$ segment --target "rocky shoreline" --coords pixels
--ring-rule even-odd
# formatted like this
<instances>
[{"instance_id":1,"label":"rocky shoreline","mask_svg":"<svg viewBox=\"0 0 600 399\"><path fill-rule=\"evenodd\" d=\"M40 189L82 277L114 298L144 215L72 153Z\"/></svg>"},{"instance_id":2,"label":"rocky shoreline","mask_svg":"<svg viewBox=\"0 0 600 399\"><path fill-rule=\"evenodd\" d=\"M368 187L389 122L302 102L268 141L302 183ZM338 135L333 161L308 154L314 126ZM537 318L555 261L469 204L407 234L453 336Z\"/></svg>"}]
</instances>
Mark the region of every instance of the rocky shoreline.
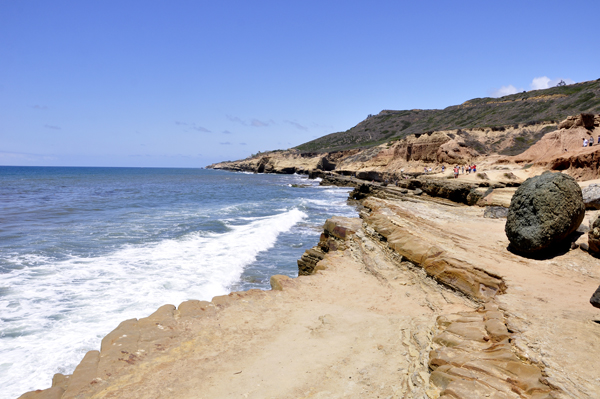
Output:
<instances>
[{"instance_id":1,"label":"rocky shoreline","mask_svg":"<svg viewBox=\"0 0 600 399\"><path fill-rule=\"evenodd\" d=\"M351 196L360 200L360 219L333 217L326 222L319 243L298 260L299 277L272 276L272 291L250 290L213 298L212 302L188 301L177 306L165 305L147 318L126 320L103 339L100 351L89 351L71 376L56 374L49 389L25 393L20 399L195 397L306 398L366 397L431 398L588 398L600 396L600 382L595 374L595 363L600 353L600 325L597 312L587 301L600 279L600 261L579 247L548 259L529 259L510 252L503 219L485 217L488 206L468 206L474 192L483 192L475 203L492 200L494 191L516 189L495 181L483 186L447 180L407 179L392 187L347 176L325 176L321 183L356 187ZM584 225L599 211L588 210Z\"/></svg>"},{"instance_id":2,"label":"rocky shoreline","mask_svg":"<svg viewBox=\"0 0 600 399\"><path fill-rule=\"evenodd\" d=\"M504 230L511 200L523 182L551 168L578 178L597 178L600 146L580 148L581 138L594 132L599 118L569 118L527 151L515 157L483 156L467 146L470 133L434 132L376 148L323 154L282 151L210 166L215 169L264 173L304 173L326 185L354 187L349 198L358 202L360 218L332 218L326 221L319 243L298 260L298 277L272 276L270 291L253 290L233 293L206 301L188 301L177 306L165 305L147 318L126 320L103 339L100 350L87 353L72 375L55 374L51 388L24 393L19 399L124 398L238 398L487 398L600 398L600 382L595 371L600 352L600 319L588 300L600 281L600 258L588 252L600 248L600 221L596 221L600 192L591 181L583 183L577 234L568 234L569 248L545 257L526 257L514 252ZM479 171L454 177L450 168L441 169L443 161L467 166L477 161ZM482 131L483 137L494 138L497 132ZM591 301L600 305L596 291Z\"/></svg>"}]
</instances>

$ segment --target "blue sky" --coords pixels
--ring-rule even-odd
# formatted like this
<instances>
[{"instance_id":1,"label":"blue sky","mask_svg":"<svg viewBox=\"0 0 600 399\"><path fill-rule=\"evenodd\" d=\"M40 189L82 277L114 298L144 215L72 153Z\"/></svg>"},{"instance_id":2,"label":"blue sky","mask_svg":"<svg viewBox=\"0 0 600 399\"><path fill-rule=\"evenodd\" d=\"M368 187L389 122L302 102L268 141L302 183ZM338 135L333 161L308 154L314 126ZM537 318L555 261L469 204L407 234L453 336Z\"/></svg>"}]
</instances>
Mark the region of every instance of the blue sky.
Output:
<instances>
[{"instance_id":1,"label":"blue sky","mask_svg":"<svg viewBox=\"0 0 600 399\"><path fill-rule=\"evenodd\" d=\"M595 16L600 14L600 1L411 1L350 2L346 1L32 1L0 0L0 165L198 167L218 161L240 159L258 151L289 148L326 134L351 128L367 116L385 109L442 108L476 98L553 85L559 78L573 83L600 78L600 56Z\"/></svg>"}]
</instances>

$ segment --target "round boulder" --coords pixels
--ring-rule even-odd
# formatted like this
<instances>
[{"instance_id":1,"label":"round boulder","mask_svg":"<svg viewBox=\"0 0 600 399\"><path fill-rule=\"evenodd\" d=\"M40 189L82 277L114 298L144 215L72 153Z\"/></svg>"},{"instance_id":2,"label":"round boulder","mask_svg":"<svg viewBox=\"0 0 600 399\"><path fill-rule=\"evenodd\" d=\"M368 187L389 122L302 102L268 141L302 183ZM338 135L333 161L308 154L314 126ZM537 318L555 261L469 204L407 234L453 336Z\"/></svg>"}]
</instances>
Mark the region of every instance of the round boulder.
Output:
<instances>
[{"instance_id":1,"label":"round boulder","mask_svg":"<svg viewBox=\"0 0 600 399\"><path fill-rule=\"evenodd\" d=\"M580 187L574 179L566 174L545 172L541 175L527 179L516 191L512 198L508 212L505 232L513 248L519 252L531 254L545 250L564 239L578 228L585 215L585 208Z\"/></svg>"}]
</instances>

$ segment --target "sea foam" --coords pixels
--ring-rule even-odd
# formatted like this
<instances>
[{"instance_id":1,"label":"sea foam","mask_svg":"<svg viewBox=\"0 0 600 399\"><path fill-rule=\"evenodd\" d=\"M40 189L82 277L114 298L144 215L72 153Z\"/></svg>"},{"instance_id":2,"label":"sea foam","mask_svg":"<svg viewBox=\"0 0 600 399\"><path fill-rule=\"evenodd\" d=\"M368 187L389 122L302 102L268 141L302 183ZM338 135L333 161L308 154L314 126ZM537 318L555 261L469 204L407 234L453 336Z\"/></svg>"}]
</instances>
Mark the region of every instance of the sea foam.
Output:
<instances>
[{"instance_id":1,"label":"sea foam","mask_svg":"<svg viewBox=\"0 0 600 399\"><path fill-rule=\"evenodd\" d=\"M126 245L100 257L75 256L59 261L36 255L16 255L9 262L23 266L3 275L0 300L2 315L0 322L0 385L2 389L0 397L14 398L28 390L49 387L53 373L60 372L70 374L88 350L99 349L100 339L125 319L145 317L167 302L176 305L188 299L210 300L213 296L226 294L230 286L239 279L246 266L254 261L259 253L273 247L279 235L307 217L304 212L294 208L272 216L239 219L234 223L225 223L228 230L224 233L193 232L176 239L168 239L152 244Z\"/></svg>"}]
</instances>

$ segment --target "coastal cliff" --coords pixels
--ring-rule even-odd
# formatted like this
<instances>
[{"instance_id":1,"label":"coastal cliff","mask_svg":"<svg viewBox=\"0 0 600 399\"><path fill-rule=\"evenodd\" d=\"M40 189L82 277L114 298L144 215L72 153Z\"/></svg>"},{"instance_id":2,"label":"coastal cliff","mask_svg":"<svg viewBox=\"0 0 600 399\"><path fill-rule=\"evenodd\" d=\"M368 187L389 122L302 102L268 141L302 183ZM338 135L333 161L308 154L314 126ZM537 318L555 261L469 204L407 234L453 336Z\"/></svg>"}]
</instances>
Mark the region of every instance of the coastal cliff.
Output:
<instances>
[{"instance_id":1,"label":"coastal cliff","mask_svg":"<svg viewBox=\"0 0 600 399\"><path fill-rule=\"evenodd\" d=\"M560 123L544 122L533 124L520 124L489 128L458 129L451 131L437 131L414 134L373 147L330 152L304 152L294 149L263 153L243 160L213 164L206 168L262 173L306 174L312 177L322 177L330 173L348 176L355 176L362 180L383 182L424 175L429 177L444 178L452 177L452 166L466 167L477 164L479 174L469 175L461 174L460 179L481 180L491 179L508 183L522 181L527 177L521 172L525 167L540 171L545 170L560 170L579 179L588 180L600 177L600 145L582 147L583 139L596 142L600 133L600 115L581 114L569 117Z\"/></svg>"},{"instance_id":2,"label":"coastal cliff","mask_svg":"<svg viewBox=\"0 0 600 399\"><path fill-rule=\"evenodd\" d=\"M270 291L252 290L216 297L211 302L194 300L162 307L146 318L126 320L103 339L100 349L88 352L72 375L55 374L51 388L25 393L20 399L123 398L229 398L342 398L590 398L600 396L600 383L595 374L595 363L600 354L598 312L587 302L600 280L600 260L587 252L587 229L571 237L570 249L545 258L527 258L512 252L504 230L506 211L520 183L547 170L561 171L582 180L598 178L600 146L581 147L581 140L600 135L599 116L577 115L562 122L549 132L548 124L481 130L441 131L415 135L376 147L323 153L304 153L294 150L265 153L245 160L215 164L210 168L261 173L302 173L321 178L321 184L354 187L349 197L357 202L360 218L331 218L325 223L319 242L298 260L298 277L272 276ZM489 152L482 145L494 140L500 148L512 148L527 128L535 130L539 140L515 156ZM454 177L448 162L459 166L477 164L477 171ZM599 210L588 210L582 226L591 225Z\"/></svg>"}]
</instances>

